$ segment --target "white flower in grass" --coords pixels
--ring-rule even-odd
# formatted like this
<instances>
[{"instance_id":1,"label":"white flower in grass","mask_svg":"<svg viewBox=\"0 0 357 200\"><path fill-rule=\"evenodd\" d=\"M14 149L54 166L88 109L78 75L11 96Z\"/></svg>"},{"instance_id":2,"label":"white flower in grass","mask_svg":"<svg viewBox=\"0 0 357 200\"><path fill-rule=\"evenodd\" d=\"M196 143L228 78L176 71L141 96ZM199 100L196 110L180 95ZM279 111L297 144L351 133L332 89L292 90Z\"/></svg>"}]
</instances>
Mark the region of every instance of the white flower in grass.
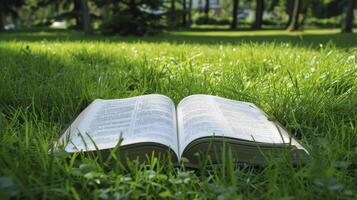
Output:
<instances>
[{"instance_id":1,"label":"white flower in grass","mask_svg":"<svg viewBox=\"0 0 357 200\"><path fill-rule=\"evenodd\" d=\"M202 65L201 71L202 73L208 71L211 66L209 65L211 64L205 63Z\"/></svg>"},{"instance_id":2,"label":"white flower in grass","mask_svg":"<svg viewBox=\"0 0 357 200\"><path fill-rule=\"evenodd\" d=\"M347 60L347 61L351 61L355 60L356 56L354 55L352 55L348 57Z\"/></svg>"},{"instance_id":3,"label":"white flower in grass","mask_svg":"<svg viewBox=\"0 0 357 200\"><path fill-rule=\"evenodd\" d=\"M312 73L306 73L304 76L305 79L307 79L311 77L312 75Z\"/></svg>"},{"instance_id":4,"label":"white flower in grass","mask_svg":"<svg viewBox=\"0 0 357 200\"><path fill-rule=\"evenodd\" d=\"M193 55L189 58L189 60L193 60L197 58L202 56L204 54L202 53L198 53Z\"/></svg>"},{"instance_id":5,"label":"white flower in grass","mask_svg":"<svg viewBox=\"0 0 357 200\"><path fill-rule=\"evenodd\" d=\"M219 77L223 74L222 73L221 71L216 71L212 73L212 76L215 77Z\"/></svg>"},{"instance_id":6,"label":"white flower in grass","mask_svg":"<svg viewBox=\"0 0 357 200\"><path fill-rule=\"evenodd\" d=\"M207 72L209 68L206 66L201 68L201 73L203 73Z\"/></svg>"},{"instance_id":7,"label":"white flower in grass","mask_svg":"<svg viewBox=\"0 0 357 200\"><path fill-rule=\"evenodd\" d=\"M138 51L135 47L132 47L131 50L135 57L136 55L137 57Z\"/></svg>"},{"instance_id":8,"label":"white flower in grass","mask_svg":"<svg viewBox=\"0 0 357 200\"><path fill-rule=\"evenodd\" d=\"M315 67L311 67L310 70L311 74L312 73L316 71L316 68Z\"/></svg>"},{"instance_id":9,"label":"white flower in grass","mask_svg":"<svg viewBox=\"0 0 357 200\"><path fill-rule=\"evenodd\" d=\"M274 72L275 71L279 69L280 67L281 69L281 65L277 64L279 65L274 66L273 70L274 68Z\"/></svg>"},{"instance_id":10,"label":"white flower in grass","mask_svg":"<svg viewBox=\"0 0 357 200\"><path fill-rule=\"evenodd\" d=\"M281 46L284 47L289 47L291 45L288 43L281 43Z\"/></svg>"},{"instance_id":11,"label":"white flower in grass","mask_svg":"<svg viewBox=\"0 0 357 200\"><path fill-rule=\"evenodd\" d=\"M238 50L235 48L233 48L232 51L235 52Z\"/></svg>"},{"instance_id":12,"label":"white flower in grass","mask_svg":"<svg viewBox=\"0 0 357 200\"><path fill-rule=\"evenodd\" d=\"M97 82L99 84L101 84L102 80L102 75L100 75Z\"/></svg>"}]
</instances>

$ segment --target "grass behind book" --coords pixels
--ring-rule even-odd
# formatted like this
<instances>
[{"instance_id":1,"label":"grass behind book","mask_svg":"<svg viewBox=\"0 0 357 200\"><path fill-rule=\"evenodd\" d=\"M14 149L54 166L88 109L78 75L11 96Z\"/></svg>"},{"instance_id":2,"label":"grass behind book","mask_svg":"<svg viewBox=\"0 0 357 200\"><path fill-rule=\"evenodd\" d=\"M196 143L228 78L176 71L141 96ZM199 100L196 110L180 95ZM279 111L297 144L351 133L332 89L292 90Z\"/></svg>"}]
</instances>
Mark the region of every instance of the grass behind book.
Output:
<instances>
[{"instance_id":1,"label":"grass behind book","mask_svg":"<svg viewBox=\"0 0 357 200\"><path fill-rule=\"evenodd\" d=\"M350 48L356 35L348 35L350 43L337 35L331 35L332 42L320 44L304 43L304 39L295 44L277 41L261 42L241 42L229 37L221 43L211 43L212 38L201 38L197 44L194 39L186 44L173 40L162 41L158 38L142 42L98 37L82 42L69 36L63 41L57 41L50 37L45 40L31 39L14 34L18 41L8 41L11 35L6 35L7 41L0 41L0 197L18 196L26 198L103 198L111 197L132 198L160 197L165 198L226 198L230 197L302 199L318 197L325 198L356 198L356 187L357 133L356 129L357 119L357 62L356 49ZM310 150L312 158L305 166L295 167L289 163L289 156L284 154L280 160L268 159L268 166L259 170L249 166L237 168L229 163L229 153L223 166L209 171L196 172L180 168L175 169L163 160L148 158L150 164L146 166L133 161L127 169L113 159L109 162L97 155L83 157L77 155L70 156L60 150L49 154L49 147L58 137L61 130L83 109L96 98L121 98L152 93L159 93L169 96L177 103L186 96L198 93L211 94L238 100L253 102L269 114L272 119L280 122Z\"/></svg>"}]
</instances>

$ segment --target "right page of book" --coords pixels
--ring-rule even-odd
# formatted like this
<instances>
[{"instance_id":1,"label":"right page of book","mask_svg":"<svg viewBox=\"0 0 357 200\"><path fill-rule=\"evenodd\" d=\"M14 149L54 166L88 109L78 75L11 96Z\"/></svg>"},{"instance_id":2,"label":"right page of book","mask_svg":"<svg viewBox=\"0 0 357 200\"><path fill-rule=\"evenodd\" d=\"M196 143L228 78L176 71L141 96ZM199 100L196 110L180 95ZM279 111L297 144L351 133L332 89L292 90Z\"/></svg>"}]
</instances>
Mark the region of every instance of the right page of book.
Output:
<instances>
[{"instance_id":1,"label":"right page of book","mask_svg":"<svg viewBox=\"0 0 357 200\"><path fill-rule=\"evenodd\" d=\"M226 99L221 97L206 95L192 95L182 100L177 108L177 113L179 134L180 154L182 154L186 146L191 142L201 137L214 136L222 136L263 143L288 143L289 139L281 135L275 124L268 120L267 116L258 108L254 104L250 103Z\"/></svg>"}]
</instances>

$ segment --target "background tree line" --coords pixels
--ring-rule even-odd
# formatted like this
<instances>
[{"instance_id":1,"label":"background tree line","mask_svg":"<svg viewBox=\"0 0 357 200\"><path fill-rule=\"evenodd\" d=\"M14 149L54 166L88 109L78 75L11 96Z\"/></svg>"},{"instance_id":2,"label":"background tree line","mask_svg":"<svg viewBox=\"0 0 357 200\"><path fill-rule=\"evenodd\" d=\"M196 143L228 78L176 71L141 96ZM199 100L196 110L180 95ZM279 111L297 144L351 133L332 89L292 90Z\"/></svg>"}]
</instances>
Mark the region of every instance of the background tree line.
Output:
<instances>
[{"instance_id":1,"label":"background tree line","mask_svg":"<svg viewBox=\"0 0 357 200\"><path fill-rule=\"evenodd\" d=\"M48 26L52 24L56 21L66 22L68 28L83 30L87 34L91 34L94 29L103 33L127 35L132 34L139 35L150 34L154 34L163 29L171 29L188 28L199 25L225 25L231 29L243 28L258 29L265 27L276 28L285 28L291 31L298 31L301 27L307 24L314 24L318 27L323 27L322 21L331 19L340 26L342 32L352 32L354 25L354 10L357 6L357 0L0 0L0 30L9 29L13 26L21 27ZM252 20L247 20L247 11L254 11L254 16ZM212 8L212 1L216 6L219 1L219 10ZM270 14L270 19L264 18L264 14Z\"/></svg>"}]
</instances>

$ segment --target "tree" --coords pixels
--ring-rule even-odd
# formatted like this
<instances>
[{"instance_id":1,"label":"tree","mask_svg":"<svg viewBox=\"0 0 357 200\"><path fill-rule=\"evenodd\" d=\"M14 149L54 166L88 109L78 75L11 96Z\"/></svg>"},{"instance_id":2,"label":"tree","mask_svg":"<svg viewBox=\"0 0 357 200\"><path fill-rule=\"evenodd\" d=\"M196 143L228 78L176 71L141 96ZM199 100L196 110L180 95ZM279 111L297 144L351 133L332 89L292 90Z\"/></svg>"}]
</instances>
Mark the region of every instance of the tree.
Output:
<instances>
[{"instance_id":1,"label":"tree","mask_svg":"<svg viewBox=\"0 0 357 200\"><path fill-rule=\"evenodd\" d=\"M205 3L205 7L204 12L207 19L208 19L209 15L210 5L210 0L206 0Z\"/></svg>"},{"instance_id":2,"label":"tree","mask_svg":"<svg viewBox=\"0 0 357 200\"><path fill-rule=\"evenodd\" d=\"M329 18L338 16L345 12L344 11L344 10L347 0L310 0L311 15L317 18Z\"/></svg>"},{"instance_id":3,"label":"tree","mask_svg":"<svg viewBox=\"0 0 357 200\"><path fill-rule=\"evenodd\" d=\"M40 0L36 3L37 7L51 7L55 6L57 11L53 15L51 14L48 18L45 24L51 24L53 20L67 20L69 21L74 19L74 24L73 28L80 30L82 30L87 34L91 34L92 32L91 19L91 14L89 9L88 2L90 0ZM108 4L112 3L111 1L107 0L108 1L102 2ZM96 3L98 2L94 1L92 2Z\"/></svg>"},{"instance_id":4,"label":"tree","mask_svg":"<svg viewBox=\"0 0 357 200\"><path fill-rule=\"evenodd\" d=\"M279 0L272 0L270 5L268 9L269 12L273 12L275 7L279 4Z\"/></svg>"},{"instance_id":5,"label":"tree","mask_svg":"<svg viewBox=\"0 0 357 200\"><path fill-rule=\"evenodd\" d=\"M73 19L74 19L74 24L73 28L80 30L84 30L84 21L82 9L82 0L38 0L36 6L40 8L53 7L54 5L56 12L54 13L49 15L45 23L43 24L51 24L53 20L65 20L69 21Z\"/></svg>"},{"instance_id":6,"label":"tree","mask_svg":"<svg viewBox=\"0 0 357 200\"><path fill-rule=\"evenodd\" d=\"M356 0L348 0L348 4L346 10L346 14L342 29L342 32L349 33L353 32L353 27L354 13L354 9L356 5Z\"/></svg>"},{"instance_id":7,"label":"tree","mask_svg":"<svg viewBox=\"0 0 357 200\"><path fill-rule=\"evenodd\" d=\"M83 16L81 14L81 9L82 5L81 4L81 0L75 0L73 1L74 5L73 10L69 12L68 14L70 17L70 15L74 16L75 20L75 28L81 30L84 28L83 20ZM69 8L70 2L68 1L66 2L64 1L67 5ZM64 17L67 13L64 13Z\"/></svg>"},{"instance_id":8,"label":"tree","mask_svg":"<svg viewBox=\"0 0 357 200\"><path fill-rule=\"evenodd\" d=\"M176 0L171 0L171 12L172 16L174 16L176 9Z\"/></svg>"},{"instance_id":9,"label":"tree","mask_svg":"<svg viewBox=\"0 0 357 200\"><path fill-rule=\"evenodd\" d=\"M237 18L238 10L239 0L233 0L233 4L232 15L231 30L232 28L233 30L237 28Z\"/></svg>"},{"instance_id":10,"label":"tree","mask_svg":"<svg viewBox=\"0 0 357 200\"><path fill-rule=\"evenodd\" d=\"M288 28L290 26L292 19L293 8L294 0L286 0L285 2L286 12L288 15L288 20L286 24L286 28Z\"/></svg>"},{"instance_id":11,"label":"tree","mask_svg":"<svg viewBox=\"0 0 357 200\"><path fill-rule=\"evenodd\" d=\"M4 30L4 24L3 20L4 16L3 18L3 13L4 12L0 11L0 31Z\"/></svg>"},{"instance_id":12,"label":"tree","mask_svg":"<svg viewBox=\"0 0 357 200\"><path fill-rule=\"evenodd\" d=\"M187 17L186 4L186 0L183 0L182 3L183 9L182 13L183 11L182 16L182 24L184 27L187 26L187 19L186 21Z\"/></svg>"},{"instance_id":13,"label":"tree","mask_svg":"<svg viewBox=\"0 0 357 200\"><path fill-rule=\"evenodd\" d=\"M171 5L170 18L171 22L170 23L171 28L175 28L176 26L176 0L171 0Z\"/></svg>"},{"instance_id":14,"label":"tree","mask_svg":"<svg viewBox=\"0 0 357 200\"><path fill-rule=\"evenodd\" d=\"M89 35L90 33L91 35L92 31L90 15L88 4L88 0L81 0L81 9L83 18L84 30L85 34Z\"/></svg>"},{"instance_id":15,"label":"tree","mask_svg":"<svg viewBox=\"0 0 357 200\"><path fill-rule=\"evenodd\" d=\"M301 4L301 0L294 0L293 10L291 16L291 21L288 28L289 31L298 31L300 27L299 26L299 17Z\"/></svg>"},{"instance_id":16,"label":"tree","mask_svg":"<svg viewBox=\"0 0 357 200\"><path fill-rule=\"evenodd\" d=\"M20 7L25 4L25 0L0 0L0 31L3 30L4 30L4 25L5 25L4 21L6 16L10 15L13 17L17 17L18 15L17 11L19 7Z\"/></svg>"},{"instance_id":17,"label":"tree","mask_svg":"<svg viewBox=\"0 0 357 200\"><path fill-rule=\"evenodd\" d=\"M256 1L256 5L255 20L253 24L252 23L252 28L255 29L261 29L262 24L263 20L264 4L264 0L258 0Z\"/></svg>"},{"instance_id":18,"label":"tree","mask_svg":"<svg viewBox=\"0 0 357 200\"><path fill-rule=\"evenodd\" d=\"M192 23L192 0L189 0L188 16L188 22L190 26Z\"/></svg>"},{"instance_id":19,"label":"tree","mask_svg":"<svg viewBox=\"0 0 357 200\"><path fill-rule=\"evenodd\" d=\"M153 0L114 0L110 0L117 3L114 4L115 9L119 9L107 20L103 22L100 28L102 33L112 34L129 35L135 35L142 36L148 34L155 34L159 32L162 28L161 20L164 13L159 10L164 6L163 1ZM169 12L169 18L171 13Z\"/></svg>"}]
</instances>

